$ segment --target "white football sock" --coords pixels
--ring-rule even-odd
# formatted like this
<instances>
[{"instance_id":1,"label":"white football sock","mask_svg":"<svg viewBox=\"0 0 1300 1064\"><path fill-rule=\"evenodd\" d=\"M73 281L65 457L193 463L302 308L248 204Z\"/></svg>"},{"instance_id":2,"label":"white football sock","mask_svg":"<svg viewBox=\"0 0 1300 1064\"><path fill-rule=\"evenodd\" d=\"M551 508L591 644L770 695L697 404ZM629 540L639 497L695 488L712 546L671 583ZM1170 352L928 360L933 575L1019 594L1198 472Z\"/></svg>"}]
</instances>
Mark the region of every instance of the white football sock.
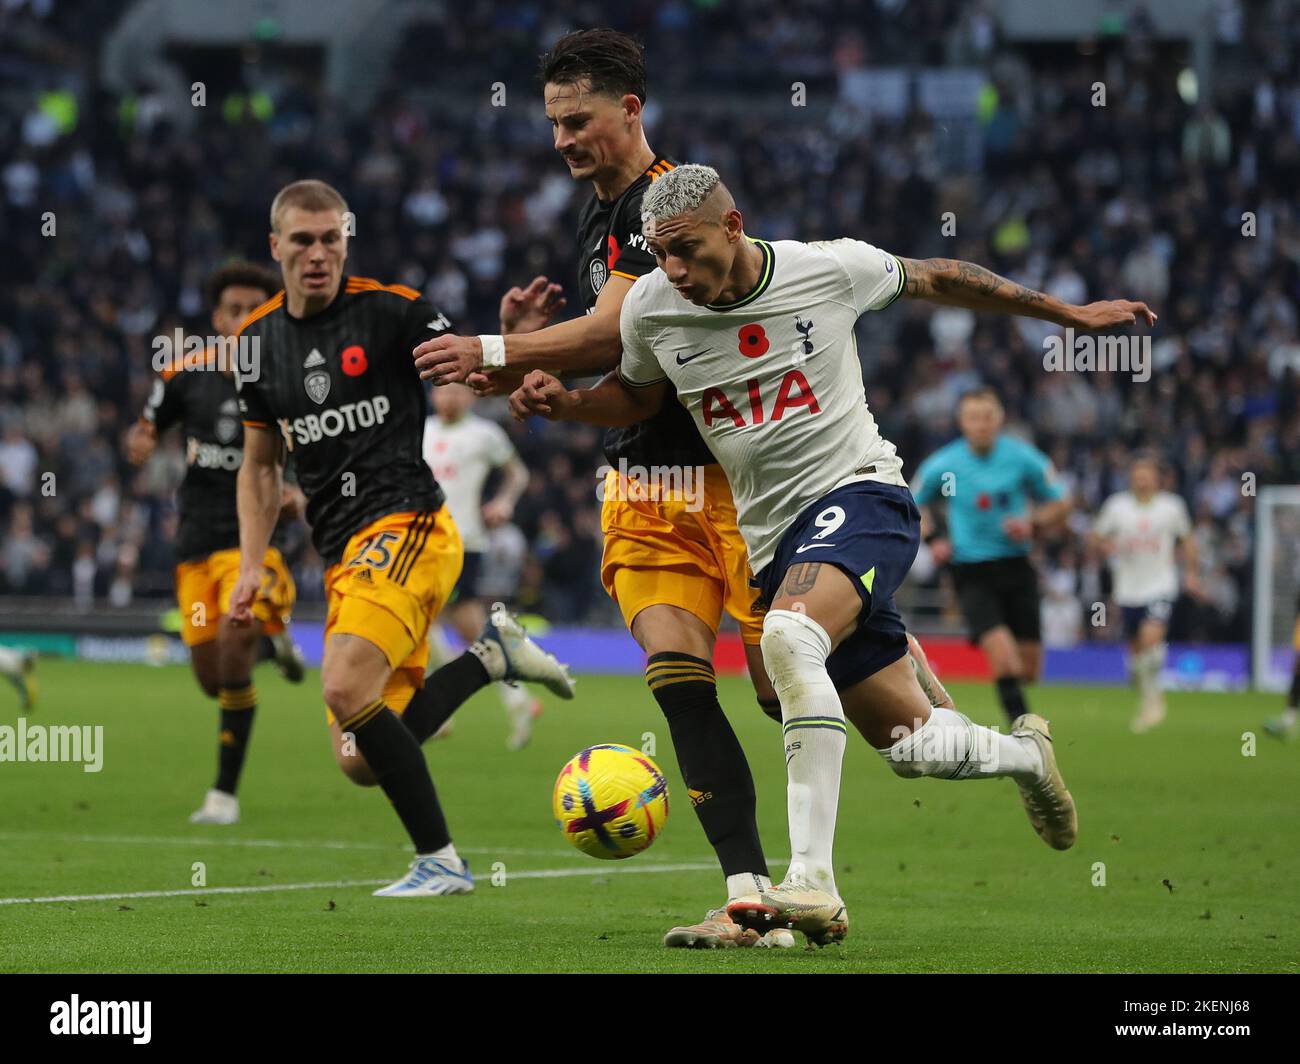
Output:
<instances>
[{"instance_id":1,"label":"white football sock","mask_svg":"<svg viewBox=\"0 0 1300 1064\"><path fill-rule=\"evenodd\" d=\"M1155 694L1161 693L1163 689L1162 674L1167 654L1167 644L1159 643L1133 656L1131 665L1140 697L1145 699Z\"/></svg>"},{"instance_id":2,"label":"white football sock","mask_svg":"<svg viewBox=\"0 0 1300 1064\"><path fill-rule=\"evenodd\" d=\"M825 666L833 644L823 628L802 613L777 609L767 613L761 643L764 663L781 704L788 779L787 803L792 862L786 880L799 881L838 896L833 873L832 853L843 757L847 739L843 707Z\"/></svg>"},{"instance_id":3,"label":"white football sock","mask_svg":"<svg viewBox=\"0 0 1300 1064\"><path fill-rule=\"evenodd\" d=\"M768 876L745 872L726 876L726 884L729 902L751 895L771 886L771 880Z\"/></svg>"},{"instance_id":4,"label":"white football sock","mask_svg":"<svg viewBox=\"0 0 1300 1064\"><path fill-rule=\"evenodd\" d=\"M905 778L934 777L946 779L987 779L1007 776L1018 779L1037 779L1043 772L1042 756L1032 739L1005 734L974 723L962 713L942 707L932 707L927 721L910 734L878 752L898 775Z\"/></svg>"},{"instance_id":5,"label":"white football sock","mask_svg":"<svg viewBox=\"0 0 1300 1064\"><path fill-rule=\"evenodd\" d=\"M448 867L463 871L465 867L452 842L430 854L416 855L422 858L432 858Z\"/></svg>"},{"instance_id":6,"label":"white football sock","mask_svg":"<svg viewBox=\"0 0 1300 1064\"><path fill-rule=\"evenodd\" d=\"M502 703L511 721L529 711L533 701L533 697L528 690L518 685L499 681L497 688Z\"/></svg>"}]
</instances>

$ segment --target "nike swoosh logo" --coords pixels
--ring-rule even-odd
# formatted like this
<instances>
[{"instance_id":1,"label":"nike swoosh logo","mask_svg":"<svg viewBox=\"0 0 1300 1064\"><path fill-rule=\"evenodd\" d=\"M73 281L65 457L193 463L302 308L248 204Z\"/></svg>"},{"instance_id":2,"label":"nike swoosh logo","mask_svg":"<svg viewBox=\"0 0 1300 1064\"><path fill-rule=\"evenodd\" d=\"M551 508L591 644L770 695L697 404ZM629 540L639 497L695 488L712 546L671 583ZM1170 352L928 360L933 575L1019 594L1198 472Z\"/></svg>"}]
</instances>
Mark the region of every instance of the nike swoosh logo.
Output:
<instances>
[{"instance_id":1,"label":"nike swoosh logo","mask_svg":"<svg viewBox=\"0 0 1300 1064\"><path fill-rule=\"evenodd\" d=\"M831 547L836 544L831 543L816 543L802 546L796 549L795 553L800 554L810 549L814 549L820 547Z\"/></svg>"},{"instance_id":2,"label":"nike swoosh logo","mask_svg":"<svg viewBox=\"0 0 1300 1064\"><path fill-rule=\"evenodd\" d=\"M684 365L691 361L709 352L706 350L683 358L681 353L676 354L676 361L678 365Z\"/></svg>"}]
</instances>

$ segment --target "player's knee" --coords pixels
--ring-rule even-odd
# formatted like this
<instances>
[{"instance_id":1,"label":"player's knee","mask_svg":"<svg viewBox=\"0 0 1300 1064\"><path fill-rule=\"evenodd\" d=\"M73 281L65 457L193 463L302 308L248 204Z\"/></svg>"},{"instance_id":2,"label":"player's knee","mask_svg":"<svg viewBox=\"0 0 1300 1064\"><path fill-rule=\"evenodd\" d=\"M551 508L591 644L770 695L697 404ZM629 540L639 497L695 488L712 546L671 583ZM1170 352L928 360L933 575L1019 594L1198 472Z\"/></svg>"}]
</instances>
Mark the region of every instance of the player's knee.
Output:
<instances>
[{"instance_id":1,"label":"player's knee","mask_svg":"<svg viewBox=\"0 0 1300 1064\"><path fill-rule=\"evenodd\" d=\"M346 721L366 704L360 686L354 679L343 673L331 673L322 677L322 696L326 705L338 720L346 727Z\"/></svg>"},{"instance_id":2,"label":"player's knee","mask_svg":"<svg viewBox=\"0 0 1300 1064\"><path fill-rule=\"evenodd\" d=\"M803 614L775 608L766 614L760 645L766 670L778 694L811 672L823 671L831 649L831 638L819 624Z\"/></svg>"},{"instance_id":3,"label":"player's knee","mask_svg":"<svg viewBox=\"0 0 1300 1064\"><path fill-rule=\"evenodd\" d=\"M216 678L204 678L200 677L198 682L205 696L215 700L218 696L221 685Z\"/></svg>"}]
</instances>

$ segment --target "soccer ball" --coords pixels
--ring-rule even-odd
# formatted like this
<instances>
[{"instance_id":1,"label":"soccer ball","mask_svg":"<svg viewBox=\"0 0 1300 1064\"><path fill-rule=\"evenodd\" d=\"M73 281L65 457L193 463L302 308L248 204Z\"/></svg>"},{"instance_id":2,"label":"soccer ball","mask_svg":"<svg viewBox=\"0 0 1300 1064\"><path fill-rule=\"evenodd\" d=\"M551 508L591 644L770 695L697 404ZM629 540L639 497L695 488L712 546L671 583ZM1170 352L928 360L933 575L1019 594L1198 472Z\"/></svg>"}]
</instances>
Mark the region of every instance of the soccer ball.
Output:
<instances>
[{"instance_id":1,"label":"soccer ball","mask_svg":"<svg viewBox=\"0 0 1300 1064\"><path fill-rule=\"evenodd\" d=\"M553 793L553 813L566 838L579 850L597 859L620 859L630 857L648 848L662 829L668 815L667 780L652 760L637 750L618 744L601 744L587 748L572 758L558 776Z\"/></svg>"}]
</instances>

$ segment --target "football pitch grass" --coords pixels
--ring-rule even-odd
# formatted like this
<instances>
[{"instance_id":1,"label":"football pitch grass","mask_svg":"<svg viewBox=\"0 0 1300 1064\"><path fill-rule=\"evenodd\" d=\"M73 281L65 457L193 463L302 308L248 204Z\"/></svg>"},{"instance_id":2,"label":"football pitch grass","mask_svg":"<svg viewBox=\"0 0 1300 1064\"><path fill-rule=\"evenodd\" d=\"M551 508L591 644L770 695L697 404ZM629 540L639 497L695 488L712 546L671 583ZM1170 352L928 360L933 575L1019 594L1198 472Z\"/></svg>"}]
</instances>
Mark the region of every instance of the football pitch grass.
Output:
<instances>
[{"instance_id":1,"label":"football pitch grass","mask_svg":"<svg viewBox=\"0 0 1300 1064\"><path fill-rule=\"evenodd\" d=\"M722 881L688 801L661 715L639 678L582 676L572 704L549 699L529 748L507 752L505 718L494 691L481 692L457 714L453 737L425 746L455 838L479 880L473 896L408 900L371 898L373 887L398 877L409 860L403 832L381 793L349 784L332 763L315 672L294 688L264 665L256 676L261 702L241 792L243 823L228 828L188 824L214 773L215 706L202 698L186 669L42 661L40 707L30 724L103 724L103 771L87 774L79 764L0 763L0 971L13 972L1300 972L1300 748L1265 737L1259 724L1280 705L1276 695L1172 693L1168 723L1144 737L1128 733L1132 694L1116 688L1044 687L1031 690L1032 705L1052 720L1062 770L1080 808L1080 840L1069 853L1052 852L1033 835L1012 782L901 781L850 729L836 846L838 881L852 922L846 943L827 949L690 951L660 946L667 927L696 921L724 898ZM670 815L664 833L646 853L626 861L597 862L569 847L552 823L550 789L564 761L584 746L612 740L642 747L648 732L670 784ZM778 879L788 855L780 730L757 709L746 681L724 677L720 692L754 767L763 840ZM998 723L999 714L988 686L952 684L958 706L981 723ZM15 724L15 700L0 690L0 724ZM1243 755L1246 731L1259 736L1254 756Z\"/></svg>"}]
</instances>

